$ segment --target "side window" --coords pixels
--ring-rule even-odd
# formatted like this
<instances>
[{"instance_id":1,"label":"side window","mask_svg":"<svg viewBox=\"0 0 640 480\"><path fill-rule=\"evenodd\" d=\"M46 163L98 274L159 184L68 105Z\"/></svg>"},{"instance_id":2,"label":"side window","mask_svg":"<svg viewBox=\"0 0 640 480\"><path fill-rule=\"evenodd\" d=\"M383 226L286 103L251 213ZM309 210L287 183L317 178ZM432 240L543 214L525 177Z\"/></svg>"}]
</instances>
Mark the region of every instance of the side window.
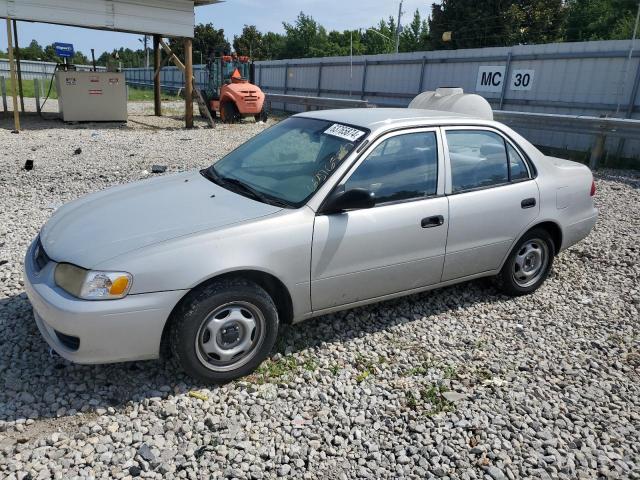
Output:
<instances>
[{"instance_id":1,"label":"side window","mask_svg":"<svg viewBox=\"0 0 640 480\"><path fill-rule=\"evenodd\" d=\"M452 191L455 192L507 183L509 179L507 156L504 139L499 135L490 131L472 130L451 130L446 132L446 136L449 149L451 165Z\"/></svg>"},{"instance_id":2,"label":"side window","mask_svg":"<svg viewBox=\"0 0 640 480\"><path fill-rule=\"evenodd\" d=\"M375 194L376 204L402 200L414 199L436 194L437 186L437 165L438 161L437 148L437 141L435 132L418 132L395 136L384 141L377 146L358 167L345 183L345 189L364 188Z\"/></svg>"},{"instance_id":3,"label":"side window","mask_svg":"<svg viewBox=\"0 0 640 480\"><path fill-rule=\"evenodd\" d=\"M511 181L518 181L525 180L529 178L529 174L525 163L522 157L512 145L508 144L507 148L509 160L510 176Z\"/></svg>"}]
</instances>

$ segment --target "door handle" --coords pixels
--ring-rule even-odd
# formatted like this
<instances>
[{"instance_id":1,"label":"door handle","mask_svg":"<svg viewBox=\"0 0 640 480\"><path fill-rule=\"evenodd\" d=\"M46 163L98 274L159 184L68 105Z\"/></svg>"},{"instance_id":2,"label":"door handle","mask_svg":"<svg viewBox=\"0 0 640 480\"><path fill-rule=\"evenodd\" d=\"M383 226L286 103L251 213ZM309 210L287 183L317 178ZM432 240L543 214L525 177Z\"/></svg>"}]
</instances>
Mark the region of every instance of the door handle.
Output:
<instances>
[{"instance_id":1,"label":"door handle","mask_svg":"<svg viewBox=\"0 0 640 480\"><path fill-rule=\"evenodd\" d=\"M534 198L528 198L521 201L521 208L524 209L535 207L536 203L536 199Z\"/></svg>"},{"instance_id":2,"label":"door handle","mask_svg":"<svg viewBox=\"0 0 640 480\"><path fill-rule=\"evenodd\" d=\"M437 216L432 216L423 218L421 221L421 227L424 228L430 228L439 226L443 224L444 222L444 217L441 215L435 215Z\"/></svg>"}]
</instances>

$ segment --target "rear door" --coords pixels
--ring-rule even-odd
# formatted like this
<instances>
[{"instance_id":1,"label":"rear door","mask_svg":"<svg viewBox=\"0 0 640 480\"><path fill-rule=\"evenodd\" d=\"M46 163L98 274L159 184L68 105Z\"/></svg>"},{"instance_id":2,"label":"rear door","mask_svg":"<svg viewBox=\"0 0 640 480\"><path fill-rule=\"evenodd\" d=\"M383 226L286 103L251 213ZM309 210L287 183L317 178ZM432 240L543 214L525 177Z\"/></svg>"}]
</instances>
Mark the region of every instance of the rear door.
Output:
<instances>
[{"instance_id":1,"label":"rear door","mask_svg":"<svg viewBox=\"0 0 640 480\"><path fill-rule=\"evenodd\" d=\"M448 218L447 199L444 194L443 158L438 129L415 129L391 134L374 143L365 157L355 164L336 188L346 190L363 187L376 195L376 207L327 215L317 214L314 227L311 272L311 293L313 310L318 311L379 297L436 283L440 280L444 259Z\"/></svg>"},{"instance_id":2,"label":"rear door","mask_svg":"<svg viewBox=\"0 0 640 480\"><path fill-rule=\"evenodd\" d=\"M449 200L449 229L442 281L451 280L498 269L514 241L539 215L539 192L530 168L522 152L500 132L492 128L468 127L443 127L443 138L445 142L445 153L448 163L446 185L446 190Z\"/></svg>"}]
</instances>

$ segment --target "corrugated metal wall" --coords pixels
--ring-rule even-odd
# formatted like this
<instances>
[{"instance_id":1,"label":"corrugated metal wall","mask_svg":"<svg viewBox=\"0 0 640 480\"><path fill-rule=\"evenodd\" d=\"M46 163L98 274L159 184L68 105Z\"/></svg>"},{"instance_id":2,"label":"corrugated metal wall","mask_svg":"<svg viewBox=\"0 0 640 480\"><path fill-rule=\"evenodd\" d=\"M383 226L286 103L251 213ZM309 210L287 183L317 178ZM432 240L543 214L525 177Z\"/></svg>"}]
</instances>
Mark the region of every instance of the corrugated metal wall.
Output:
<instances>
[{"instance_id":1,"label":"corrugated metal wall","mask_svg":"<svg viewBox=\"0 0 640 480\"><path fill-rule=\"evenodd\" d=\"M185 87L184 75L181 70L174 66L168 66L161 69L161 85L163 89L173 92L175 92ZM130 85L152 88L153 84L153 77L154 73L153 69L139 68L126 68L124 71L127 83ZM206 73L204 65L193 65L194 75L199 88L204 88L206 81Z\"/></svg>"},{"instance_id":2,"label":"corrugated metal wall","mask_svg":"<svg viewBox=\"0 0 640 480\"><path fill-rule=\"evenodd\" d=\"M17 0L0 0L0 17L10 17L21 20L60 24L102 29L164 35L182 37L194 37L194 0L31 0L27 1Z\"/></svg>"},{"instance_id":3,"label":"corrugated metal wall","mask_svg":"<svg viewBox=\"0 0 640 480\"><path fill-rule=\"evenodd\" d=\"M495 109L535 112L640 118L640 101L638 97L638 84L640 80L640 41L636 41L629 61L631 40L622 40L487 48L353 57L353 64L348 57L338 57L256 62L256 81L266 92L329 97L353 97L365 99L381 106L406 106L417 93L443 86L458 86L470 93L478 93L487 98ZM524 134L536 144L575 150L587 150L594 140L589 136L529 129ZM484 71L501 73L501 85L490 86L492 91L477 88ZM640 143L626 141L624 155L640 157ZM523 90L522 77L528 74L528 83ZM520 84L516 87L514 75L520 75ZM297 108L290 104L289 109Z\"/></svg>"}]
</instances>

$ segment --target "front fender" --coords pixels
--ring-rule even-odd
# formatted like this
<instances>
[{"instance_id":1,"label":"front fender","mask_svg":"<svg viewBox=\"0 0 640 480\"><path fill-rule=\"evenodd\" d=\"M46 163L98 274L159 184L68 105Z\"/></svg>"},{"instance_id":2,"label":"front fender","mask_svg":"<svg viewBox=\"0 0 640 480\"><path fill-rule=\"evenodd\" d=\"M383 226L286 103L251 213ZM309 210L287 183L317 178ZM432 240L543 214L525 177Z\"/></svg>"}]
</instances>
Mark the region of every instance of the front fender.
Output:
<instances>
[{"instance_id":1,"label":"front fender","mask_svg":"<svg viewBox=\"0 0 640 480\"><path fill-rule=\"evenodd\" d=\"M100 265L99 269L127 271L133 275L131 294L177 290L188 290L213 277L239 270L253 270L267 273L279 279L289 291L292 298L294 318L310 312L310 272L311 250L314 214L307 206L296 210L283 210L270 216L216 230L186 236L159 243L109 260Z\"/></svg>"}]
</instances>

